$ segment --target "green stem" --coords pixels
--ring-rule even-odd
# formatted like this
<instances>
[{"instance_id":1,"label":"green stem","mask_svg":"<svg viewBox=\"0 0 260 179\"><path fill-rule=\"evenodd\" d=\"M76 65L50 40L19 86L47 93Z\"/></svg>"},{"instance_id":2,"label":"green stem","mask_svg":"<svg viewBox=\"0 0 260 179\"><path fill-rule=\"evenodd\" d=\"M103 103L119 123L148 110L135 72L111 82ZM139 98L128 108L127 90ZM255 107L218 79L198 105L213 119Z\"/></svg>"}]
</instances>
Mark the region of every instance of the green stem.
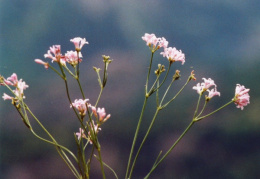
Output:
<instances>
[{"instance_id":1,"label":"green stem","mask_svg":"<svg viewBox=\"0 0 260 179\"><path fill-rule=\"evenodd\" d=\"M82 96L84 100L86 99L81 85L78 77L76 79L78 83Z\"/></svg>"},{"instance_id":2,"label":"green stem","mask_svg":"<svg viewBox=\"0 0 260 179\"><path fill-rule=\"evenodd\" d=\"M145 88L145 93L147 93L148 89L148 83L151 70L152 63L153 59L154 52L152 51L150 62L149 68L148 72L147 77Z\"/></svg>"},{"instance_id":3,"label":"green stem","mask_svg":"<svg viewBox=\"0 0 260 179\"><path fill-rule=\"evenodd\" d=\"M129 177L127 178L131 178L133 170L134 170L135 164L141 150L143 146L143 145L145 142L149 134L154 123L159 111L160 111L161 108L160 107L158 108L157 109L152 120L148 129L143 139L141 144L140 145L136 154L133 162L132 165L129 175Z\"/></svg>"},{"instance_id":4,"label":"green stem","mask_svg":"<svg viewBox=\"0 0 260 179\"><path fill-rule=\"evenodd\" d=\"M99 157L100 161L99 159L101 167L101 168L103 179L107 179L106 178L104 170L103 162L101 156L101 148L99 144L98 150L97 148Z\"/></svg>"},{"instance_id":5,"label":"green stem","mask_svg":"<svg viewBox=\"0 0 260 179\"><path fill-rule=\"evenodd\" d=\"M65 152L59 147L59 145L53 137L48 131L36 117L32 112L26 104L26 108L36 121L40 126L52 140L55 144L57 150L61 157L67 165L71 170L76 177L79 178L79 174L78 172L70 160L67 156Z\"/></svg>"},{"instance_id":6,"label":"green stem","mask_svg":"<svg viewBox=\"0 0 260 179\"><path fill-rule=\"evenodd\" d=\"M125 179L127 179L129 169L133 153L134 148L136 143L137 138L141 124L143 116L147 101L148 97L145 97L141 113L139 119L138 123L134 137L132 144L132 145L128 161L127 168L126 172Z\"/></svg>"},{"instance_id":7,"label":"green stem","mask_svg":"<svg viewBox=\"0 0 260 179\"><path fill-rule=\"evenodd\" d=\"M118 177L116 173L109 165L104 162L102 162L104 166L105 166L112 171L116 178L117 179L118 179ZM102 161L95 155L94 156L98 161Z\"/></svg>"},{"instance_id":8,"label":"green stem","mask_svg":"<svg viewBox=\"0 0 260 179\"><path fill-rule=\"evenodd\" d=\"M150 175L157 167L169 154L178 143L188 131L192 126L195 122L196 121L191 121L191 122L181 135L171 147L158 162L154 165L150 171L145 177L145 179L147 179Z\"/></svg>"},{"instance_id":9,"label":"green stem","mask_svg":"<svg viewBox=\"0 0 260 179\"><path fill-rule=\"evenodd\" d=\"M193 120L196 116L198 111L199 105L201 98L202 94L200 94L197 102L196 108L194 113Z\"/></svg>"},{"instance_id":10,"label":"green stem","mask_svg":"<svg viewBox=\"0 0 260 179\"><path fill-rule=\"evenodd\" d=\"M184 85L183 86L173 98L165 104L164 105L163 104L161 108L163 109L164 108L176 98L183 90L186 86L190 80L188 79ZM162 105L162 100L161 103ZM169 87L170 87L170 86L169 85ZM165 94L166 94L166 93L165 92Z\"/></svg>"},{"instance_id":11,"label":"green stem","mask_svg":"<svg viewBox=\"0 0 260 179\"><path fill-rule=\"evenodd\" d=\"M155 90L159 89L163 84L165 81L169 73L170 67L171 67L171 63L170 62L165 76L162 82L159 86L159 88L158 86Z\"/></svg>"},{"instance_id":12,"label":"green stem","mask_svg":"<svg viewBox=\"0 0 260 179\"><path fill-rule=\"evenodd\" d=\"M227 103L221 107L208 114L198 118L195 118L193 119L195 122L207 117L222 109L232 103L233 103L232 99L231 101Z\"/></svg>"}]
</instances>

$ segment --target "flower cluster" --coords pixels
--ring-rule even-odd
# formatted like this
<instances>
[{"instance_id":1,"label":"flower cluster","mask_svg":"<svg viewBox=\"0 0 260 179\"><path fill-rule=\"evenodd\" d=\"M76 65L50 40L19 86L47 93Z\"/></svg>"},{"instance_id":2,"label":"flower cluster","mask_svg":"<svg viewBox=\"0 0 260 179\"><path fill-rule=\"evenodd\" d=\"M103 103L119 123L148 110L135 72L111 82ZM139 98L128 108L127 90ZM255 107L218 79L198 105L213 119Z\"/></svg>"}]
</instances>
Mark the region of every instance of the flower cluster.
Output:
<instances>
[{"instance_id":1,"label":"flower cluster","mask_svg":"<svg viewBox=\"0 0 260 179\"><path fill-rule=\"evenodd\" d=\"M164 57L166 57L171 64L176 61L178 61L182 62L182 66L184 64L185 60L185 54L183 54L181 50L179 51L174 47L168 47L168 41L163 37L158 38L154 35L156 34L151 34L145 33L145 35L141 38L145 41L146 41L147 46L149 46L153 52L154 52L160 48L163 47L164 49L164 51L160 53Z\"/></svg>"},{"instance_id":2,"label":"flower cluster","mask_svg":"<svg viewBox=\"0 0 260 179\"><path fill-rule=\"evenodd\" d=\"M6 79L3 80L5 81L0 84L3 85L12 86L16 87L14 91L13 89L13 95L14 93L15 97L10 96L5 93L3 94L2 98L5 100L20 99L25 98L24 94L24 90L29 87L24 81L21 80L23 79L18 80L18 78L16 74L17 73L13 73L11 76Z\"/></svg>"},{"instance_id":3,"label":"flower cluster","mask_svg":"<svg viewBox=\"0 0 260 179\"><path fill-rule=\"evenodd\" d=\"M245 105L246 106L250 103L249 99L250 101L250 97L248 93L250 90L251 89L246 89L245 86L242 85L242 86L239 84L237 84L235 91L235 97L233 99L234 102L237 106L237 108L241 108L241 110L243 110Z\"/></svg>"},{"instance_id":4,"label":"flower cluster","mask_svg":"<svg viewBox=\"0 0 260 179\"><path fill-rule=\"evenodd\" d=\"M92 119L90 122L90 126L91 128L94 132L96 134L101 130L100 125L108 120L111 116L109 113L107 116L104 108L99 108L99 106L96 110L96 107L91 105L92 104L86 103L90 100L88 99L84 99L86 100L80 99L76 99L72 104L70 107L74 107L78 110L80 115L83 117L85 116L88 109L89 108L91 109L96 119L97 123L96 125ZM81 127L78 132L75 134L78 136L78 140L80 140L82 138L89 140L90 144L92 144L93 138L90 131L89 130L87 137L85 134L83 129Z\"/></svg>"},{"instance_id":5,"label":"flower cluster","mask_svg":"<svg viewBox=\"0 0 260 179\"><path fill-rule=\"evenodd\" d=\"M62 66L66 66L66 62L73 66L77 65L78 63L82 61L82 57L81 50L84 45L84 44L88 44L88 43L85 38L76 37L70 40L75 46L75 50L77 51L66 51L68 52L64 54L66 55L62 55L61 50L61 46L59 45L54 45L50 47L50 48L44 56L45 58L49 58L52 60L52 64L54 62L56 62L62 65ZM39 59L35 59L35 61L36 63L44 65L44 66L47 70L49 66L48 62L44 62L43 60Z\"/></svg>"},{"instance_id":6,"label":"flower cluster","mask_svg":"<svg viewBox=\"0 0 260 179\"><path fill-rule=\"evenodd\" d=\"M97 110L96 107L92 106L91 107L92 111L96 118L97 120L98 118L98 121L102 123L108 120L111 116L109 113L107 116L104 108L99 108L99 106Z\"/></svg>"},{"instance_id":7,"label":"flower cluster","mask_svg":"<svg viewBox=\"0 0 260 179\"><path fill-rule=\"evenodd\" d=\"M158 38L154 35L156 34L151 34L145 33L145 35L141 38L145 41L146 41L147 46L151 47L153 44L153 50L156 50L162 47L165 48L167 48L168 44L168 42L164 37L160 38Z\"/></svg>"},{"instance_id":8,"label":"flower cluster","mask_svg":"<svg viewBox=\"0 0 260 179\"><path fill-rule=\"evenodd\" d=\"M90 100L88 99L83 99L85 100L79 99L75 99L74 103L71 103L73 104L69 106L72 108L72 106L78 110L80 115L83 116L85 116L87 111L87 105L91 105L86 103Z\"/></svg>"},{"instance_id":9,"label":"flower cluster","mask_svg":"<svg viewBox=\"0 0 260 179\"><path fill-rule=\"evenodd\" d=\"M202 83L198 83L195 87L194 85L193 89L198 91L196 92L201 95L203 93L206 91L209 92L208 97L207 95L207 100L208 100L217 95L220 96L220 92L218 92L216 88L217 86L211 78L205 79L207 78L201 78L205 81ZM214 88L210 90L211 89L208 89L212 87L214 87Z\"/></svg>"}]
</instances>

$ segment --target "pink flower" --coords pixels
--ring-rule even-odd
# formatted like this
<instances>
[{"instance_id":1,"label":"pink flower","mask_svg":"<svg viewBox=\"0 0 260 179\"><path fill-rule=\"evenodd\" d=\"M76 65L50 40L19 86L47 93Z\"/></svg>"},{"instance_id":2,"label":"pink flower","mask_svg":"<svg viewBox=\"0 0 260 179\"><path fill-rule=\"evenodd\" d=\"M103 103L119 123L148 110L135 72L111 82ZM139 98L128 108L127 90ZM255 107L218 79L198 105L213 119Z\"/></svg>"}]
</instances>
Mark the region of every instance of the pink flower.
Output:
<instances>
[{"instance_id":1,"label":"pink flower","mask_svg":"<svg viewBox=\"0 0 260 179\"><path fill-rule=\"evenodd\" d=\"M5 80L4 80L7 85L16 86L17 86L18 82L18 79L16 73L13 73L12 75Z\"/></svg>"},{"instance_id":2,"label":"pink flower","mask_svg":"<svg viewBox=\"0 0 260 179\"><path fill-rule=\"evenodd\" d=\"M4 100L10 100L14 98L10 96L5 93L4 93L2 97Z\"/></svg>"},{"instance_id":3,"label":"pink flower","mask_svg":"<svg viewBox=\"0 0 260 179\"><path fill-rule=\"evenodd\" d=\"M78 140L80 140L82 138L87 138L85 134L84 135L84 130L81 128L79 128L79 132L76 133L76 136L78 136Z\"/></svg>"},{"instance_id":4,"label":"pink flower","mask_svg":"<svg viewBox=\"0 0 260 179\"><path fill-rule=\"evenodd\" d=\"M100 130L101 132L101 127L100 129L98 125L95 125L94 121L92 126L92 122L91 124L91 128L93 131L96 136ZM91 145L93 143L93 139L91 135L90 130L88 133L88 139ZM93 126L94 124L94 128Z\"/></svg>"},{"instance_id":5,"label":"pink flower","mask_svg":"<svg viewBox=\"0 0 260 179\"><path fill-rule=\"evenodd\" d=\"M68 63L72 65L74 65L78 64L78 60L80 63L82 60L83 59L79 59L83 57L82 56L81 52L79 52L79 57L78 56L76 51L67 51L67 53L65 53L65 58Z\"/></svg>"},{"instance_id":6,"label":"pink flower","mask_svg":"<svg viewBox=\"0 0 260 179\"><path fill-rule=\"evenodd\" d=\"M84 37L84 39L83 39L79 37L76 37L70 40L70 41L74 43L76 51L80 51L82 48L84 44L89 44Z\"/></svg>"},{"instance_id":7,"label":"pink flower","mask_svg":"<svg viewBox=\"0 0 260 179\"><path fill-rule=\"evenodd\" d=\"M158 40L155 35L156 34L151 34L145 33L145 34L142 38L145 42L146 40L146 45L149 46L151 46L153 44L155 47L156 45L158 41Z\"/></svg>"},{"instance_id":8,"label":"pink flower","mask_svg":"<svg viewBox=\"0 0 260 179\"><path fill-rule=\"evenodd\" d=\"M71 103L73 104L69 107L73 107L72 106L76 108L79 112L81 116L85 116L85 115L87 111L86 102L90 100L88 99L83 100L81 99L75 99L74 103Z\"/></svg>"},{"instance_id":9,"label":"pink flower","mask_svg":"<svg viewBox=\"0 0 260 179\"><path fill-rule=\"evenodd\" d=\"M161 48L161 47L166 48L168 47L168 41L163 37L159 39L159 42L158 47Z\"/></svg>"},{"instance_id":10,"label":"pink flower","mask_svg":"<svg viewBox=\"0 0 260 179\"><path fill-rule=\"evenodd\" d=\"M241 110L243 110L245 105L246 107L250 102L250 97L248 93L250 90L251 89L246 89L245 86L242 85L242 86L239 84L237 84L235 91L235 97L232 99L237 106L237 108L241 108Z\"/></svg>"},{"instance_id":11,"label":"pink flower","mask_svg":"<svg viewBox=\"0 0 260 179\"><path fill-rule=\"evenodd\" d=\"M196 92L199 94L205 93L203 92L207 91L210 87L214 86L215 87L215 91L213 90L209 91L209 96L212 96L213 97L212 95L216 96L214 95L218 95L217 93L218 93L216 90L216 85L212 79L211 78L205 79L207 78L202 78L204 81L204 83L198 83L195 87L194 85L193 89L198 91ZM217 94L213 95L213 94L215 93Z\"/></svg>"},{"instance_id":12,"label":"pink flower","mask_svg":"<svg viewBox=\"0 0 260 179\"><path fill-rule=\"evenodd\" d=\"M43 55L45 56L43 57L52 59L52 63L55 62L60 63L64 66L66 65L66 61L65 60L62 56L61 52L61 48L60 45L53 45L53 46L49 48L51 49L46 52L48 53Z\"/></svg>"},{"instance_id":13,"label":"pink flower","mask_svg":"<svg viewBox=\"0 0 260 179\"><path fill-rule=\"evenodd\" d=\"M110 118L111 116L109 113L107 116L104 108L100 108L96 109L96 107L92 106L91 107L92 111L94 115L98 120L99 118L99 121L103 123L104 122Z\"/></svg>"},{"instance_id":14,"label":"pink flower","mask_svg":"<svg viewBox=\"0 0 260 179\"><path fill-rule=\"evenodd\" d=\"M158 38L154 35L156 34L151 34L145 33L145 34L142 38L145 42L146 40L146 45L150 47L151 47L152 44L153 46L153 50L156 50L162 47L165 48L168 46L168 42L164 37L160 38Z\"/></svg>"},{"instance_id":15,"label":"pink flower","mask_svg":"<svg viewBox=\"0 0 260 179\"><path fill-rule=\"evenodd\" d=\"M27 88L29 87L21 78L18 82L18 78L16 74L14 72L11 76L6 79L4 79L4 83L5 81L6 85L8 85L16 87L13 91L15 93L16 97L21 98L25 98L23 91ZM9 99L14 97L11 97L4 93L3 98L4 100Z\"/></svg>"},{"instance_id":16,"label":"pink flower","mask_svg":"<svg viewBox=\"0 0 260 179\"><path fill-rule=\"evenodd\" d=\"M47 70L49 68L49 64L48 63L43 61L40 59L35 59L35 61L36 63L44 65L44 66Z\"/></svg>"},{"instance_id":17,"label":"pink flower","mask_svg":"<svg viewBox=\"0 0 260 179\"><path fill-rule=\"evenodd\" d=\"M159 53L164 56L162 57L165 57L172 63L176 61L181 61L183 66L184 62L185 62L185 54L183 54L181 50L179 52L176 48L168 47L169 48L164 48L164 52Z\"/></svg>"},{"instance_id":18,"label":"pink flower","mask_svg":"<svg viewBox=\"0 0 260 179\"><path fill-rule=\"evenodd\" d=\"M104 108L99 108L98 107L97 112L99 115L99 120L100 122L104 122L112 116L109 114L107 116Z\"/></svg>"},{"instance_id":19,"label":"pink flower","mask_svg":"<svg viewBox=\"0 0 260 179\"><path fill-rule=\"evenodd\" d=\"M216 87L210 90L209 89L207 90L209 93L207 97L208 100L217 95L220 96L220 92L217 91Z\"/></svg>"}]
</instances>

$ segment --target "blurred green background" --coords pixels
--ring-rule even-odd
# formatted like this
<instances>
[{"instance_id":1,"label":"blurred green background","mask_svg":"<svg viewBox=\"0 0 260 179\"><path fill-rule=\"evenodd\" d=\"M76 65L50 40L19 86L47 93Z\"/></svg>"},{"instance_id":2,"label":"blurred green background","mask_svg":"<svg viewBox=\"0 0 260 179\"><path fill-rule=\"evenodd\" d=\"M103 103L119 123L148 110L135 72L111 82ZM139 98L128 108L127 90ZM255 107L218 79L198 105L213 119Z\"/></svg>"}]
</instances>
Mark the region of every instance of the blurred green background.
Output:
<instances>
[{"instance_id":1,"label":"blurred green background","mask_svg":"<svg viewBox=\"0 0 260 179\"><path fill-rule=\"evenodd\" d=\"M259 93L260 61L260 0L220 0L216 1L168 0L127 0L123 1L111 0L0 0L0 74L8 77L14 72L30 86L25 92L27 103L42 122L57 139L61 143L76 151L72 133L78 131L79 125L68 103L63 82L51 69L47 70L33 61L37 58L42 58L51 45L61 44L62 53L75 48L69 40L75 37L85 37L90 44L83 47L83 63L81 63L81 80L86 96L92 101L96 100L99 89L96 75L92 68L94 66L103 68L102 55L109 55L113 60L109 67L109 79L99 105L113 116L103 126L99 136L102 147L103 159L123 178L134 133L143 102L143 92L150 55L150 51L141 37L146 33L155 33L157 37L165 37L171 46L182 50L186 56L186 62L183 66L178 63L174 64L171 74L178 68L181 72L181 80L177 81L171 93L172 97L186 80L191 70L195 70L197 81L190 83L176 100L160 113L150 136L144 147L134 173L134 178L141 178L146 175L160 150L164 152L169 148L189 123L194 111L198 95L192 87L204 77L214 79L222 96L213 98L206 111L210 112L232 99L237 82L250 88L251 103L242 111L233 104L201 122L196 123L163 164L152 174L150 178L227 178L231 179L256 178L260 176L260 126L259 111L260 97ZM60 179L74 178L72 174L56 152L55 148L36 139L23 124L10 102L0 100L1 125L0 132L0 178L9 179ZM142 137L154 112L155 105L153 96L144 115ZM80 98L80 94L75 82L69 79L72 99ZM101 178L99 164L94 162L92 168L91 178ZM152 70L156 70L156 63L167 64L167 60L158 54L155 57L155 65ZM32 122L38 132L45 135L34 122ZM113 178L111 172L106 170L107 178ZM1 94L8 91L1 87Z\"/></svg>"}]
</instances>

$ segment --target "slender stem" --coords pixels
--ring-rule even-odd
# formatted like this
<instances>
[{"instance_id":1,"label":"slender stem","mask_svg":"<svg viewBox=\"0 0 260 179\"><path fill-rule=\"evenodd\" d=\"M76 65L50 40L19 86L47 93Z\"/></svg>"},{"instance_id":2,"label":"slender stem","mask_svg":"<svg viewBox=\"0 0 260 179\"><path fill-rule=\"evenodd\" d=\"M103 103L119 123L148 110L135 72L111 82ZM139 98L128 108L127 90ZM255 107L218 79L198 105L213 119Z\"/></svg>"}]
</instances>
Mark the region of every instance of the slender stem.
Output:
<instances>
[{"instance_id":1,"label":"slender stem","mask_svg":"<svg viewBox=\"0 0 260 179\"><path fill-rule=\"evenodd\" d=\"M166 90L162 98L160 105L161 106L163 101L164 101L165 98L167 93L168 93L169 90L175 80L176 79L173 79Z\"/></svg>"},{"instance_id":2,"label":"slender stem","mask_svg":"<svg viewBox=\"0 0 260 179\"><path fill-rule=\"evenodd\" d=\"M98 96L97 100L95 104L95 106L96 108L99 101L102 94L104 88L102 87L101 86L100 92Z\"/></svg>"},{"instance_id":3,"label":"slender stem","mask_svg":"<svg viewBox=\"0 0 260 179\"><path fill-rule=\"evenodd\" d=\"M209 116L222 109L232 103L233 103L232 99L231 101L227 103L221 107L208 114L198 118L195 118L194 121L198 121Z\"/></svg>"},{"instance_id":4,"label":"slender stem","mask_svg":"<svg viewBox=\"0 0 260 179\"><path fill-rule=\"evenodd\" d=\"M106 178L104 170L103 163L101 156L101 149L100 144L98 149L97 149L100 161L99 159L101 167L101 169L103 177L103 179L107 179Z\"/></svg>"},{"instance_id":5,"label":"slender stem","mask_svg":"<svg viewBox=\"0 0 260 179\"><path fill-rule=\"evenodd\" d=\"M165 81L169 73L170 67L171 67L171 63L170 62L165 76L163 80L159 86L159 88L158 86L155 90L159 89L163 84Z\"/></svg>"},{"instance_id":6,"label":"slender stem","mask_svg":"<svg viewBox=\"0 0 260 179\"><path fill-rule=\"evenodd\" d=\"M79 174L78 172L70 160L64 152L59 146L59 145L53 137L48 131L36 117L32 112L26 104L26 108L36 121L40 126L52 140L55 144L57 150L61 157L71 170L76 177L78 178ZM60 153L61 151L61 155Z\"/></svg>"},{"instance_id":7,"label":"slender stem","mask_svg":"<svg viewBox=\"0 0 260 179\"><path fill-rule=\"evenodd\" d=\"M201 111L196 117L199 117L203 112L204 111L208 101L206 99L203 106L203 107Z\"/></svg>"},{"instance_id":8,"label":"slender stem","mask_svg":"<svg viewBox=\"0 0 260 179\"><path fill-rule=\"evenodd\" d=\"M151 122L149 127L143 139L141 144L140 145L136 154L133 162L132 165L129 175L128 179L129 178L131 178L133 170L134 170L135 164L141 150L143 146L143 145L145 142L149 134L154 123L159 111L160 111L160 109L162 108L158 107Z\"/></svg>"},{"instance_id":9,"label":"slender stem","mask_svg":"<svg viewBox=\"0 0 260 179\"><path fill-rule=\"evenodd\" d=\"M69 153L75 160L77 163L78 160L74 154L67 148L57 143L53 142L41 137L35 133L33 129L31 127L31 132L39 139L47 143L60 147L62 149L63 149Z\"/></svg>"},{"instance_id":10,"label":"slender stem","mask_svg":"<svg viewBox=\"0 0 260 179\"><path fill-rule=\"evenodd\" d=\"M188 126L176 141L171 147L158 162L154 165L150 171L145 177L145 179L147 179L150 175L157 167L169 154L178 143L188 131L192 126L195 122L196 121L191 121L191 122Z\"/></svg>"},{"instance_id":11,"label":"slender stem","mask_svg":"<svg viewBox=\"0 0 260 179\"><path fill-rule=\"evenodd\" d=\"M104 162L102 162L104 166L105 166L112 171L116 178L117 179L118 179L118 177L116 173L109 165ZM97 160L102 161L95 155L93 156L97 158Z\"/></svg>"},{"instance_id":12,"label":"slender stem","mask_svg":"<svg viewBox=\"0 0 260 179\"><path fill-rule=\"evenodd\" d=\"M147 93L148 89L148 83L151 70L152 63L153 59L154 51L152 51L150 62L149 68L148 72L147 77L145 88L145 93Z\"/></svg>"},{"instance_id":13,"label":"slender stem","mask_svg":"<svg viewBox=\"0 0 260 179\"><path fill-rule=\"evenodd\" d=\"M86 99L81 85L78 77L76 79L78 83L80 89L83 99Z\"/></svg>"},{"instance_id":14,"label":"slender stem","mask_svg":"<svg viewBox=\"0 0 260 179\"><path fill-rule=\"evenodd\" d=\"M141 124L143 116L147 101L148 97L145 97L141 113L139 119L138 123L134 137L132 144L131 150L129 156L127 168L126 172L125 179L127 179L129 169L132 157L133 152L137 138Z\"/></svg>"},{"instance_id":15,"label":"slender stem","mask_svg":"<svg viewBox=\"0 0 260 179\"><path fill-rule=\"evenodd\" d=\"M164 108L176 98L183 90L190 80L188 79L184 85L183 86L173 98L165 104L161 106L163 107L161 108ZM162 102L161 103L162 105Z\"/></svg>"},{"instance_id":16,"label":"slender stem","mask_svg":"<svg viewBox=\"0 0 260 179\"><path fill-rule=\"evenodd\" d=\"M65 78L53 67L49 64L49 67L55 72L63 79Z\"/></svg>"},{"instance_id":17,"label":"slender stem","mask_svg":"<svg viewBox=\"0 0 260 179\"><path fill-rule=\"evenodd\" d=\"M200 94L197 102L196 108L194 113L193 120L196 116L198 111L199 105L201 98L202 94Z\"/></svg>"}]
</instances>

